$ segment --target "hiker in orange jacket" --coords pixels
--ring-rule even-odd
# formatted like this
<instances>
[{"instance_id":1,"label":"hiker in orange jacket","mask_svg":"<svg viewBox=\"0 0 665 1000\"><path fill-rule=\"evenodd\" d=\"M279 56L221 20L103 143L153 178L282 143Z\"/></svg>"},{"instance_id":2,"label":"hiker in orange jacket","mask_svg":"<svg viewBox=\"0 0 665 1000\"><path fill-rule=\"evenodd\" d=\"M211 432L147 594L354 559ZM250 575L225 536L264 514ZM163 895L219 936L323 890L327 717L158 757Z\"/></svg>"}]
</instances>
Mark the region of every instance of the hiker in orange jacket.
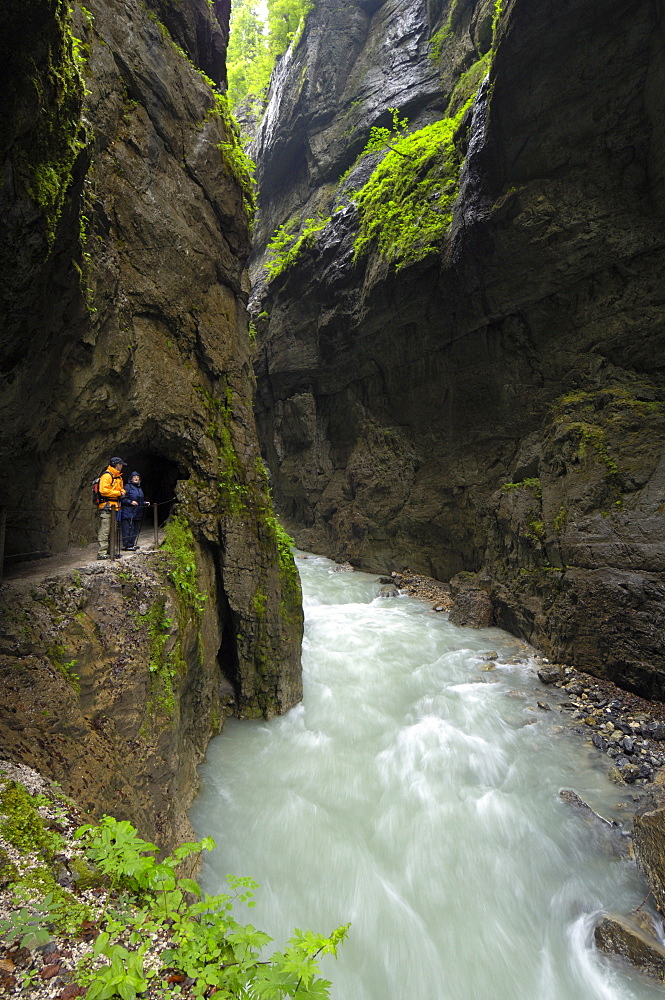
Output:
<instances>
[{"instance_id":1,"label":"hiker in orange jacket","mask_svg":"<svg viewBox=\"0 0 665 1000\"><path fill-rule=\"evenodd\" d=\"M108 467L101 475L99 481L99 506L100 524L98 534L98 559L108 559L111 518L115 518L120 507L120 499L125 493L122 475L122 469L127 463L119 457L112 457Z\"/></svg>"}]
</instances>

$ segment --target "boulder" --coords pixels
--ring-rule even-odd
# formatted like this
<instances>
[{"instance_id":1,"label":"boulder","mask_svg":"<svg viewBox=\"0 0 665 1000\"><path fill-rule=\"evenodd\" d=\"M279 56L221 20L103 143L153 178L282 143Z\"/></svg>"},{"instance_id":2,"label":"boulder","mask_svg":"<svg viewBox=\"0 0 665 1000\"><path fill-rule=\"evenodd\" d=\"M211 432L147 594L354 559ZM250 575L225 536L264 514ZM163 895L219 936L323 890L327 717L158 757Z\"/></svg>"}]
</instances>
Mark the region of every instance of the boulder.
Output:
<instances>
[{"instance_id":1,"label":"boulder","mask_svg":"<svg viewBox=\"0 0 665 1000\"><path fill-rule=\"evenodd\" d=\"M657 904L661 910L665 909L665 789L659 787L652 790L637 811L634 820L633 837L636 860L649 882Z\"/></svg>"},{"instance_id":2,"label":"boulder","mask_svg":"<svg viewBox=\"0 0 665 1000\"><path fill-rule=\"evenodd\" d=\"M475 628L484 628L493 624L493 607L489 595L483 590L470 587L462 590L457 594L450 612L450 621L453 625Z\"/></svg>"},{"instance_id":3,"label":"boulder","mask_svg":"<svg viewBox=\"0 0 665 1000\"><path fill-rule=\"evenodd\" d=\"M629 917L605 915L597 925L594 932L594 939L597 947L606 953L618 955L642 971L661 980L665 980L665 948L657 936L653 919L647 914L640 912Z\"/></svg>"},{"instance_id":4,"label":"boulder","mask_svg":"<svg viewBox=\"0 0 665 1000\"><path fill-rule=\"evenodd\" d=\"M537 674L542 683L548 685L560 683L563 679L564 675L560 667L552 665L544 665L538 669Z\"/></svg>"}]
</instances>

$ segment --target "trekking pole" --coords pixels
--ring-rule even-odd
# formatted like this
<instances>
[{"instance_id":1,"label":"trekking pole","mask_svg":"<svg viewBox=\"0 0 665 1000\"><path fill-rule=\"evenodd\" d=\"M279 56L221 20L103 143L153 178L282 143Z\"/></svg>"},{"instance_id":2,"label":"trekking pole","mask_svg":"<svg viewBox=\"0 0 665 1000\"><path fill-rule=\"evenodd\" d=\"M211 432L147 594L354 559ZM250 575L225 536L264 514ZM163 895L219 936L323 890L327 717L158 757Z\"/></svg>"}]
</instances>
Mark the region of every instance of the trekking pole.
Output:
<instances>
[{"instance_id":1,"label":"trekking pole","mask_svg":"<svg viewBox=\"0 0 665 1000\"><path fill-rule=\"evenodd\" d=\"M154 546L156 550L158 547L158 504L154 502L153 507L153 517L154 539Z\"/></svg>"},{"instance_id":2,"label":"trekking pole","mask_svg":"<svg viewBox=\"0 0 665 1000\"><path fill-rule=\"evenodd\" d=\"M115 509L110 509L110 516L109 549L110 559L117 559L117 528L116 513Z\"/></svg>"}]
</instances>

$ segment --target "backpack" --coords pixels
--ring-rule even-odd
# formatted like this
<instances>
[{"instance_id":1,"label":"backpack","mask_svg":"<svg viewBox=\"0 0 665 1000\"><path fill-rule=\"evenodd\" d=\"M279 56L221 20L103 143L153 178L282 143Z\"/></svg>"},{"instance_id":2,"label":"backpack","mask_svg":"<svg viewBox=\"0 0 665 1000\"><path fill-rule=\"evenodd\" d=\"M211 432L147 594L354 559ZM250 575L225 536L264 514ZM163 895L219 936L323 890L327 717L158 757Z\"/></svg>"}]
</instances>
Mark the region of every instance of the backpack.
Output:
<instances>
[{"instance_id":1,"label":"backpack","mask_svg":"<svg viewBox=\"0 0 665 1000\"><path fill-rule=\"evenodd\" d=\"M109 470L104 469L100 475L94 479L91 485L91 494L93 506L97 507L101 504L107 502L101 495L99 491L99 484L102 475ZM112 476L112 481L118 478L122 478L122 476Z\"/></svg>"}]
</instances>

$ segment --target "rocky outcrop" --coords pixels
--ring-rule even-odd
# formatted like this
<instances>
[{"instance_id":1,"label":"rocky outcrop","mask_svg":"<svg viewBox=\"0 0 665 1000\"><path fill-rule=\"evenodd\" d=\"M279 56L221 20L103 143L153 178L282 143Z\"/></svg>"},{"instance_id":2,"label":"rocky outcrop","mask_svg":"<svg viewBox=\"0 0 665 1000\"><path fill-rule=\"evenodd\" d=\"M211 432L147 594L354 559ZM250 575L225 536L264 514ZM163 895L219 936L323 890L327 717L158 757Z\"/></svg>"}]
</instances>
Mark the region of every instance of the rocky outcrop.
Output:
<instances>
[{"instance_id":1,"label":"rocky outcrop","mask_svg":"<svg viewBox=\"0 0 665 1000\"><path fill-rule=\"evenodd\" d=\"M61 552L96 536L89 485L115 453L142 472L147 498L159 502L161 522L173 507L193 532L196 558L206 581L205 595L216 623L206 650L210 668L232 685L237 712L247 714L283 712L300 698L299 663L302 617L298 579L288 546L274 517L258 446L252 405L254 387L247 319L250 190L224 97L210 83L223 80L229 5L201 0L185 5L95 0L72 9L50 0L34 0L34 23L3 13L3 41L13 48L12 129L3 135L2 156L6 181L0 192L3 258L2 394L0 452L7 475L2 501L7 513L6 553L9 564L24 554ZM61 137L58 148L43 138Z\"/></svg>"},{"instance_id":2,"label":"rocky outcrop","mask_svg":"<svg viewBox=\"0 0 665 1000\"><path fill-rule=\"evenodd\" d=\"M300 698L300 672L266 656L249 675L246 662L230 662L228 625L220 610L217 567L213 558L193 549L192 538L180 522L168 532L164 549L115 563L83 563L40 581L37 574L2 585L0 602L3 625L0 641L0 743L4 757L23 762L58 782L79 807L98 819L104 812L132 822L142 834L165 850L192 838L187 812L198 787L197 767L210 741L230 713L251 714L280 710Z\"/></svg>"},{"instance_id":3,"label":"rocky outcrop","mask_svg":"<svg viewBox=\"0 0 665 1000\"><path fill-rule=\"evenodd\" d=\"M594 937L596 945L603 951L620 956L646 973L661 980L665 979L665 950L652 919L646 914L637 914L637 917L606 916L595 926Z\"/></svg>"},{"instance_id":4,"label":"rocky outcrop","mask_svg":"<svg viewBox=\"0 0 665 1000\"><path fill-rule=\"evenodd\" d=\"M633 838L636 858L652 889L656 905L661 912L665 912L665 794L661 787L652 791L648 797L640 806L635 816Z\"/></svg>"},{"instance_id":5,"label":"rocky outcrop","mask_svg":"<svg viewBox=\"0 0 665 1000\"><path fill-rule=\"evenodd\" d=\"M657 2L643 0L629 9L614 0L593 5L577 0L563 9L552 0L513 0L504 4L492 44L492 10L482 3L350 5L342 19L322 0L310 16L303 37L281 63L257 144L261 182L254 311L259 335L258 422L277 500L300 544L372 570L409 568L443 579L484 568L496 623L535 643L557 660L566 660L652 698L665 698L663 538L663 314L659 283L665 261L662 17ZM347 192L364 184L376 160L353 161L371 125L389 125L387 107L398 106L416 128L455 110L485 67L490 75L453 139L463 163L451 226L437 254L398 268L372 249L366 257L354 253L359 211ZM304 240L289 266L267 283L263 269L265 239L277 226L318 213L331 218ZM323 39L345 33L345 53L323 65Z\"/></svg>"},{"instance_id":6,"label":"rocky outcrop","mask_svg":"<svg viewBox=\"0 0 665 1000\"><path fill-rule=\"evenodd\" d=\"M22 761L59 783L84 811L97 818L106 813L130 820L149 838L165 849L191 837L186 813L197 788L196 766L233 703L233 688L222 676L216 661L220 629L213 601L199 614L179 603L174 588L168 585L165 556L151 556L121 568L86 567L42 583L4 585L2 592L3 633L0 648L0 740L5 758ZM208 564L199 575L201 588L214 589L214 567Z\"/></svg>"}]
</instances>

